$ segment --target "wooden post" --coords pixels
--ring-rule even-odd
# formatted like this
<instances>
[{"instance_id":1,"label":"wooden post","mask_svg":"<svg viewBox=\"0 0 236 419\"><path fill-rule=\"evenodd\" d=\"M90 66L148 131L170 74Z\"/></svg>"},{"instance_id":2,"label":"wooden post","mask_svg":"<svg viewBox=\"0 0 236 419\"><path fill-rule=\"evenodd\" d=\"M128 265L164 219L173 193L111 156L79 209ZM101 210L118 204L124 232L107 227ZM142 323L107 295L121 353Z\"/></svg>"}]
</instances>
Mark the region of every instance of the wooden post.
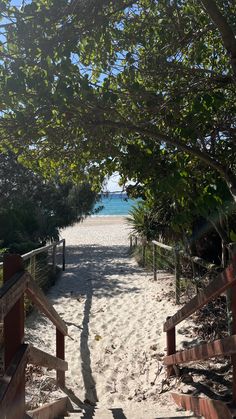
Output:
<instances>
[{"instance_id":1,"label":"wooden post","mask_svg":"<svg viewBox=\"0 0 236 419\"><path fill-rule=\"evenodd\" d=\"M167 340L167 355L172 355L176 353L176 334L175 327L174 327L166 332ZM168 377L175 374L175 372L173 366L168 366L167 369L167 373ZM166 318L168 319L167 320L171 317L170 316Z\"/></svg>"},{"instance_id":2,"label":"wooden post","mask_svg":"<svg viewBox=\"0 0 236 419\"><path fill-rule=\"evenodd\" d=\"M56 356L61 359L65 360L65 338L63 334L57 329L56 330ZM62 387L65 387L65 371L57 371L57 384Z\"/></svg>"},{"instance_id":3,"label":"wooden post","mask_svg":"<svg viewBox=\"0 0 236 419\"><path fill-rule=\"evenodd\" d=\"M133 244L132 240L132 236L130 236L130 251L132 251Z\"/></svg>"},{"instance_id":4,"label":"wooden post","mask_svg":"<svg viewBox=\"0 0 236 419\"><path fill-rule=\"evenodd\" d=\"M138 244L138 238L139 237L135 236L135 244L136 248Z\"/></svg>"},{"instance_id":5,"label":"wooden post","mask_svg":"<svg viewBox=\"0 0 236 419\"><path fill-rule=\"evenodd\" d=\"M146 259L146 247L147 241L145 237L142 237L141 241L142 251L142 266L145 267Z\"/></svg>"},{"instance_id":6,"label":"wooden post","mask_svg":"<svg viewBox=\"0 0 236 419\"><path fill-rule=\"evenodd\" d=\"M66 251L65 244L65 238L63 241L63 246L62 259L63 257L62 264L62 268L64 272L65 270L65 249Z\"/></svg>"},{"instance_id":7,"label":"wooden post","mask_svg":"<svg viewBox=\"0 0 236 419\"><path fill-rule=\"evenodd\" d=\"M153 269L154 281L158 280L157 279L157 251L156 246L153 242Z\"/></svg>"},{"instance_id":8,"label":"wooden post","mask_svg":"<svg viewBox=\"0 0 236 419\"><path fill-rule=\"evenodd\" d=\"M179 250L177 246L174 248L175 260L175 290L176 304L179 304L180 302L180 259Z\"/></svg>"},{"instance_id":9,"label":"wooden post","mask_svg":"<svg viewBox=\"0 0 236 419\"><path fill-rule=\"evenodd\" d=\"M142 266L145 267L146 257L146 245L144 242L142 245Z\"/></svg>"},{"instance_id":10,"label":"wooden post","mask_svg":"<svg viewBox=\"0 0 236 419\"><path fill-rule=\"evenodd\" d=\"M4 355L5 371L10 364L14 356L21 346L24 341L24 297L22 295L4 319ZM23 372L22 378L17 387L15 400L12 400L12 405L8 407L7 419L23 418L25 410L25 375ZM3 281L4 283L11 279L14 274L25 271L22 258L18 255L12 254L5 254L3 261Z\"/></svg>"}]
</instances>

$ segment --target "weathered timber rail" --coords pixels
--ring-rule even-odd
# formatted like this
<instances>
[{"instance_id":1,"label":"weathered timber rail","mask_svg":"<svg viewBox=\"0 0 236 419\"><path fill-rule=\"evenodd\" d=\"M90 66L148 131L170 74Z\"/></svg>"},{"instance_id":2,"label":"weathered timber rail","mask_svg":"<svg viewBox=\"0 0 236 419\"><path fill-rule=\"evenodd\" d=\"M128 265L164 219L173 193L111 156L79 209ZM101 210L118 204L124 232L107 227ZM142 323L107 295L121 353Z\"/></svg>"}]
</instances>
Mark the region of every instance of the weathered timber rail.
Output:
<instances>
[{"instance_id":1,"label":"weathered timber rail","mask_svg":"<svg viewBox=\"0 0 236 419\"><path fill-rule=\"evenodd\" d=\"M167 355L164 359L164 363L167 367L168 374L173 375L175 370L172 366L200 360L205 360L213 357L222 356L231 356L231 360L233 368L233 380L232 405L236 406L236 255L234 255L230 266L223 272L203 290L200 290L198 294L172 316L167 319L164 325L164 330L167 336ZM197 345L190 349L176 352L176 326L209 302L230 288L232 289L232 300L231 304L232 314L232 336L205 344ZM202 415L207 419L213 419L233 418L228 407L219 401L199 398L184 395L173 394L173 397L176 402L187 410L191 410L198 415Z\"/></svg>"},{"instance_id":2,"label":"weathered timber rail","mask_svg":"<svg viewBox=\"0 0 236 419\"><path fill-rule=\"evenodd\" d=\"M0 321L4 326L4 375L0 379L0 417L4 419L22 419L26 417L25 406L25 370L27 363L50 368L56 370L57 378L57 383L61 386L65 386L65 372L68 368L68 364L65 360L65 337L68 333L66 325L33 279L30 273L25 271L23 261L29 259L51 247L55 247L59 243L63 243L63 248L65 248L65 241L63 240L33 251L27 254L22 256L10 254L5 254L3 262L3 285L0 291ZM55 338L56 356L49 355L45 352L30 345L24 343L24 294L26 294L45 315L49 318L56 328ZM64 401L60 401L60 412L66 409ZM63 268L65 268L65 253L63 250ZM44 418L50 417L45 413Z\"/></svg>"},{"instance_id":3,"label":"weathered timber rail","mask_svg":"<svg viewBox=\"0 0 236 419\"><path fill-rule=\"evenodd\" d=\"M170 253L173 257L174 266L175 286L175 300L176 304L180 304L180 281L181 277L180 273L181 271L180 266L180 262L181 258L186 260L190 262L194 265L198 265L205 268L209 272L216 272L222 269L221 266L211 263L197 256L187 254L184 250L180 250L178 246L171 246L155 240L152 240L151 244L153 248L152 253L153 279L157 281L157 272L158 268L157 257L157 248L163 249ZM134 248L140 242L142 245L142 263L145 267L145 249L148 243L142 238L134 234L130 234L130 249Z\"/></svg>"},{"instance_id":4,"label":"weathered timber rail","mask_svg":"<svg viewBox=\"0 0 236 419\"><path fill-rule=\"evenodd\" d=\"M220 269L220 266L216 265L196 256L190 255L183 251L178 248L178 246L175 247L166 245L160 242L154 240L152 241L153 247L153 269L154 281L157 277L157 254L156 250L158 246L159 247L172 252L175 266L175 296L176 304L180 303L180 257L189 261L194 264L197 264L205 268L209 271L216 271Z\"/></svg>"},{"instance_id":5,"label":"weathered timber rail","mask_svg":"<svg viewBox=\"0 0 236 419\"><path fill-rule=\"evenodd\" d=\"M37 255L42 254L46 252L51 249L52 249L52 259L53 271L55 274L56 266L56 255L57 249L61 244L62 246L62 269L65 270L65 239L61 239L60 241L54 241L54 242L47 245L33 250L25 254L21 255L22 260L25 261L29 260L33 276L35 277L36 257ZM3 268L3 262L0 263L0 268Z\"/></svg>"}]
</instances>

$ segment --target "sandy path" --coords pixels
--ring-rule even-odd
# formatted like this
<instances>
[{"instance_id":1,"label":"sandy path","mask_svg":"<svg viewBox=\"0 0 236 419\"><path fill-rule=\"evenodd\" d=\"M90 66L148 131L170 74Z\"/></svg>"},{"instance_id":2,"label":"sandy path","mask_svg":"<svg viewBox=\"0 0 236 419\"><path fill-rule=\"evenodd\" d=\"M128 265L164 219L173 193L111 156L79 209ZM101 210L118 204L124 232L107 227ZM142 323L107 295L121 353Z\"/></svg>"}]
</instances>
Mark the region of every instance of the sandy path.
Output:
<instances>
[{"instance_id":1,"label":"sandy path","mask_svg":"<svg viewBox=\"0 0 236 419\"><path fill-rule=\"evenodd\" d=\"M173 288L172 279L167 273L159 273L157 282L153 282L151 272L147 273L128 256L128 235L129 231L124 218L103 218L97 217L88 219L84 223L67 229L62 232L67 244L66 269L48 295L57 310L67 324L70 338L66 338L66 358L69 364L66 380L66 384L81 401L87 399L93 402L98 402L98 406L118 406L130 403L166 405L168 399L168 410L171 403L168 394L161 392L165 373L160 360L165 353L165 338L162 329L166 316L175 312L176 308L166 294ZM45 318L34 312L27 320L26 340L30 341L40 348L54 354L55 350L55 329ZM179 343L184 335L178 334ZM51 372L46 373L52 376Z\"/></svg>"}]
</instances>

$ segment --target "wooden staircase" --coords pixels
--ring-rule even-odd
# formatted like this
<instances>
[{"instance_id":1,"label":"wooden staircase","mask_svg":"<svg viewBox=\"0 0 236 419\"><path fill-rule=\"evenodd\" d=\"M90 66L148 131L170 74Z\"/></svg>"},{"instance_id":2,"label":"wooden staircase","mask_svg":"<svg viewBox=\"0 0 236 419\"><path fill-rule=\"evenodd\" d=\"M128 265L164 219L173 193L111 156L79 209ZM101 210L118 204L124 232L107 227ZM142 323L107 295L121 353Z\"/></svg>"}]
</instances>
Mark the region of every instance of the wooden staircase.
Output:
<instances>
[{"instance_id":1,"label":"wooden staircase","mask_svg":"<svg viewBox=\"0 0 236 419\"><path fill-rule=\"evenodd\" d=\"M192 299L171 317L168 317L164 325L164 331L167 335L167 355L164 359L164 363L167 368L169 376L175 374L174 366L195 361L200 361L221 356L231 356L231 360L233 368L233 388L231 406L231 410L228 405L216 400L212 400L204 397L200 398L189 395L172 393L175 402L182 408L193 411L197 415L201 415L207 419L231 419L235 417L236 397L236 255L234 255L230 266L207 286L204 290L202 290ZM197 345L190 349L176 352L176 326L191 315L204 306L210 301L219 296L229 288L232 288L231 310L232 308L232 335L222 339L205 344Z\"/></svg>"},{"instance_id":2,"label":"wooden staircase","mask_svg":"<svg viewBox=\"0 0 236 419\"><path fill-rule=\"evenodd\" d=\"M68 368L64 352L64 340L67 333L67 328L65 324L38 286L33 280L30 274L24 270L23 258L17 255L5 255L3 267L3 274L4 284L0 291L0 323L4 323L4 350L5 356L4 375L0 379L0 419L56 419L70 417L74 419L151 419L171 418L175 419L183 417L194 418L203 416L207 419L231 419L235 417L233 410L223 403L205 398L198 398L181 394L173 394L174 401L183 409L194 412L194 417L183 411L168 411L168 407L159 411L154 407L133 406L112 408L105 409L97 407L82 406L79 411L73 411L68 396L34 410L26 412L25 405L25 368L27 363L55 369L57 373L57 382L60 387L65 387L65 372ZM164 359L164 363L167 367L169 374L173 373L173 366L191 361L207 359L211 357L228 355L232 356L233 372L233 388L232 407L236 402L236 257L234 257L232 265L203 291L202 291L172 317L168 318L164 326L164 330L167 334L167 355ZM233 335L227 338L180 352L176 352L175 343L175 327L183 320L230 287L232 288ZM56 356L50 355L33 346L24 343L24 294L26 294L51 321L56 328L55 338L56 344Z\"/></svg>"},{"instance_id":3,"label":"wooden staircase","mask_svg":"<svg viewBox=\"0 0 236 419\"><path fill-rule=\"evenodd\" d=\"M65 372L68 368L67 362L64 359L64 340L67 333L67 327L39 287L33 280L30 274L24 270L23 258L18 255L8 254L4 256L3 269L3 280L4 284L0 290L0 322L4 328L4 374L0 379L0 419L22 419L26 417L30 417L25 410L25 370L27 363L55 369L57 373L57 383L61 386L65 386ZM24 293L30 298L46 317L47 316L56 327L55 339L56 343L56 356L49 355L45 352L30 345L24 343ZM55 406L50 410L54 411L53 415L33 416L45 419L59 416L56 414L66 413L67 409L63 409L63 403L61 402L55 402Z\"/></svg>"},{"instance_id":4,"label":"wooden staircase","mask_svg":"<svg viewBox=\"0 0 236 419\"><path fill-rule=\"evenodd\" d=\"M198 417L196 416L190 415L182 410L182 411L164 409L158 409L155 407L146 406L146 407L129 404L128 408L126 404L126 406L108 408L90 407L86 406L77 411L73 411L69 401L65 399L58 400L57 407L61 409L61 413L64 408L64 414L60 416L57 415L59 410L55 410L56 404L54 403L46 405L45 406L34 411L28 412L28 418L43 419L48 418L52 419L56 418L86 419L163 419L170 419L191 418L193 419ZM52 416L48 416L50 411Z\"/></svg>"}]
</instances>

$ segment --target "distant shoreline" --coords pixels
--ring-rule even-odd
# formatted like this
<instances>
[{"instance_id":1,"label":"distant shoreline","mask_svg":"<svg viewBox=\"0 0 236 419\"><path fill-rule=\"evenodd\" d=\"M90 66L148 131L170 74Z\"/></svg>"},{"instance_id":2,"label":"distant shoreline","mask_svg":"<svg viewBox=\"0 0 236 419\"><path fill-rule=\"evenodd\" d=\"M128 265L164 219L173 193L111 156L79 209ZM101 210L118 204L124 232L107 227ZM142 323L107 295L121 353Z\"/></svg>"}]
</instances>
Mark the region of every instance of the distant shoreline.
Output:
<instances>
[{"instance_id":1,"label":"distant shoreline","mask_svg":"<svg viewBox=\"0 0 236 419\"><path fill-rule=\"evenodd\" d=\"M89 217L96 218L121 218L126 217L129 215L127 214L109 214L111 215L105 214L100 214L102 215L97 214L93 214Z\"/></svg>"},{"instance_id":2,"label":"distant shoreline","mask_svg":"<svg viewBox=\"0 0 236 419\"><path fill-rule=\"evenodd\" d=\"M89 216L81 223L79 223L81 227L91 226L100 226L105 225L103 226L110 225L116 225L120 224L121 226L124 225L126 225L129 229L128 222L125 215L105 215L103 216Z\"/></svg>"}]
</instances>

